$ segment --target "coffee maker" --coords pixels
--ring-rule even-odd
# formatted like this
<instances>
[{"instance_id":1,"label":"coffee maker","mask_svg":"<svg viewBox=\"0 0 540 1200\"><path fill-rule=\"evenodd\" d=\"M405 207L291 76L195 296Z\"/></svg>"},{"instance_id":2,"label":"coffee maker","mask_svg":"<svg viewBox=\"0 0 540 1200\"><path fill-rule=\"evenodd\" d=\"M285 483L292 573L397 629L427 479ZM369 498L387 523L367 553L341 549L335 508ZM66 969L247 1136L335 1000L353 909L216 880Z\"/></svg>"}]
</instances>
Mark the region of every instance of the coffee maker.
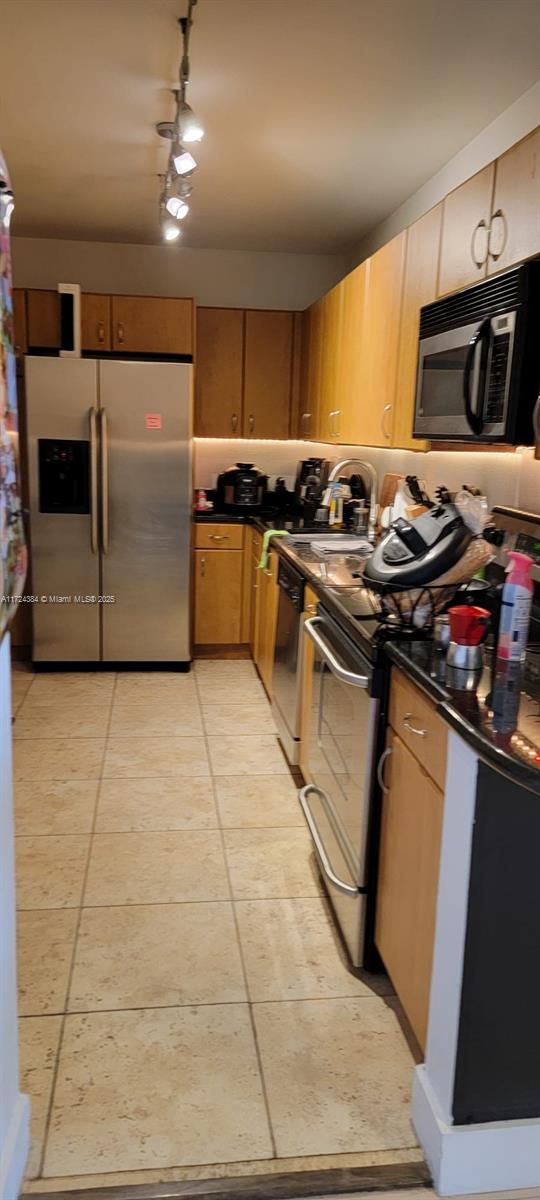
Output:
<instances>
[{"instance_id":1,"label":"coffee maker","mask_svg":"<svg viewBox=\"0 0 540 1200\"><path fill-rule=\"evenodd\" d=\"M302 506L307 499L308 502L313 500L315 493L320 494L326 484L330 469L330 462L322 458L313 457L304 460L300 460L297 467L294 495L296 505Z\"/></svg>"},{"instance_id":2,"label":"coffee maker","mask_svg":"<svg viewBox=\"0 0 540 1200\"><path fill-rule=\"evenodd\" d=\"M257 513L263 508L267 498L268 476L259 468L252 463L243 463L239 462L219 474L217 482L216 505L217 510L224 512L250 514Z\"/></svg>"}]
</instances>

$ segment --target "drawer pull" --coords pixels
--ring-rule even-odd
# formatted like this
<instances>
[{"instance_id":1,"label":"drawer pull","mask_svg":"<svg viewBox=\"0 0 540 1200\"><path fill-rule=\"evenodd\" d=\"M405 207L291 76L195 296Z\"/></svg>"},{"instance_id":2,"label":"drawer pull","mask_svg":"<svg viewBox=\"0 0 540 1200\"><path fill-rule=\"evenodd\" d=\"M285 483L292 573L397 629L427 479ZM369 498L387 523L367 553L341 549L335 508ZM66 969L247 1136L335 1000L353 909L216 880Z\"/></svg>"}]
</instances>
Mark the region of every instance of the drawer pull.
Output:
<instances>
[{"instance_id":1,"label":"drawer pull","mask_svg":"<svg viewBox=\"0 0 540 1200\"><path fill-rule=\"evenodd\" d=\"M379 759L377 767L377 780L382 792L386 794L390 791L384 780L384 765L386 760L393 752L393 747L387 747L383 752Z\"/></svg>"},{"instance_id":2,"label":"drawer pull","mask_svg":"<svg viewBox=\"0 0 540 1200\"><path fill-rule=\"evenodd\" d=\"M406 729L411 733L418 736L422 737L426 737L426 730L413 725L411 722L413 715L412 713L406 713L403 718L403 724Z\"/></svg>"},{"instance_id":3,"label":"drawer pull","mask_svg":"<svg viewBox=\"0 0 540 1200\"><path fill-rule=\"evenodd\" d=\"M213 535L209 535L210 540L218 542L226 540L229 540L229 535L219 535L211 534Z\"/></svg>"}]
</instances>

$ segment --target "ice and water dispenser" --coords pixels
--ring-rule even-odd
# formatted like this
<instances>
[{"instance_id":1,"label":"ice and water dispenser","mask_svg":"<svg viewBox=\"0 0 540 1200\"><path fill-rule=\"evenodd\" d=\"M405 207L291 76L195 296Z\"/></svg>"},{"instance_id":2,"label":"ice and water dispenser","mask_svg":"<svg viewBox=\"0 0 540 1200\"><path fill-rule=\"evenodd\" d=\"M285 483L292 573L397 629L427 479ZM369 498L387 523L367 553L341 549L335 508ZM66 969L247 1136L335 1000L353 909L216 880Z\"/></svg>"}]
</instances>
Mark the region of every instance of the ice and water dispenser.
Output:
<instances>
[{"instance_id":1,"label":"ice and water dispenser","mask_svg":"<svg viewBox=\"0 0 540 1200\"><path fill-rule=\"evenodd\" d=\"M39 483L39 511L43 513L72 514L86 514L90 512L89 499L89 467L90 459L88 440L38 439Z\"/></svg>"}]
</instances>

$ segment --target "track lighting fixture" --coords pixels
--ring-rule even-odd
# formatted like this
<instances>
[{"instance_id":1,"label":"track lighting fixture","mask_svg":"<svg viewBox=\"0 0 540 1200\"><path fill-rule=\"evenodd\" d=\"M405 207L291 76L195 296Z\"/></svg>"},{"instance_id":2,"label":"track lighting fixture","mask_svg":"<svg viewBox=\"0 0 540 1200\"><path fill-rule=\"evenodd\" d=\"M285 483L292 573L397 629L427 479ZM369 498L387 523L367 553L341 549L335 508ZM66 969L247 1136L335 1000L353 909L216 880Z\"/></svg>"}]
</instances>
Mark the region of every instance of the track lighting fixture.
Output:
<instances>
[{"instance_id":1,"label":"track lighting fixture","mask_svg":"<svg viewBox=\"0 0 540 1200\"><path fill-rule=\"evenodd\" d=\"M192 12L198 0L188 0L188 8L187 17L179 19L183 42L183 51L179 71L179 87L174 92L176 103L176 113L173 121L159 123L156 128L159 135L169 140L171 144L165 181L160 200L160 206L162 214L162 232L166 241L175 241L180 232L177 223L185 218L189 210L187 199L192 190L187 181L197 167L197 161L186 146L201 140L204 135L204 129L186 100L186 90L189 79L189 41L192 24ZM175 177L179 179L178 185L174 184Z\"/></svg>"}]
</instances>

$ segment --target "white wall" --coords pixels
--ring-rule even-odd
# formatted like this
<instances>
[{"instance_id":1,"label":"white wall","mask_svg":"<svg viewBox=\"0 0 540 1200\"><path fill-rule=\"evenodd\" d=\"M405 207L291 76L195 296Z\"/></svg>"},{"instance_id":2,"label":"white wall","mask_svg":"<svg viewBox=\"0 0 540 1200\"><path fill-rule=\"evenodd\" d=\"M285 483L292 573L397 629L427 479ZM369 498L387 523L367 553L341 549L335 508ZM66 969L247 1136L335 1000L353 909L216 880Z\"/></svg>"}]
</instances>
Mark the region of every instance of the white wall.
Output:
<instances>
[{"instance_id":1,"label":"white wall","mask_svg":"<svg viewBox=\"0 0 540 1200\"><path fill-rule=\"evenodd\" d=\"M391 214L370 231L354 249L349 259L348 270L360 262L443 199L446 195L507 150L537 127L540 122L540 82L537 82L459 152L436 174Z\"/></svg>"},{"instance_id":2,"label":"white wall","mask_svg":"<svg viewBox=\"0 0 540 1200\"><path fill-rule=\"evenodd\" d=\"M381 481L385 472L414 473L424 480L431 495L437 485L443 484L453 491L465 483L474 484L486 492L490 505L501 504L540 512L540 461L535 460L532 449L518 449L515 453L465 452L420 452L367 447L326 445L321 443L214 439L195 439L194 478L196 487L214 488L218 472L237 461L254 462L269 475L272 488L278 474L283 476L289 489L293 486L298 459L312 456L325 457L334 462L353 455L370 461L375 467Z\"/></svg>"},{"instance_id":3,"label":"white wall","mask_svg":"<svg viewBox=\"0 0 540 1200\"><path fill-rule=\"evenodd\" d=\"M127 294L193 296L200 305L302 310L330 288L347 270L347 256L193 249L179 246L138 245L12 237L14 285L18 287L53 288L60 282L79 282L83 290Z\"/></svg>"},{"instance_id":4,"label":"white wall","mask_svg":"<svg viewBox=\"0 0 540 1200\"><path fill-rule=\"evenodd\" d=\"M9 637L5 636L0 647L0 1200L16 1200L24 1172L29 1142L29 1099L19 1093L18 1077L17 1001L15 942L15 905L11 728L11 707Z\"/></svg>"}]
</instances>

